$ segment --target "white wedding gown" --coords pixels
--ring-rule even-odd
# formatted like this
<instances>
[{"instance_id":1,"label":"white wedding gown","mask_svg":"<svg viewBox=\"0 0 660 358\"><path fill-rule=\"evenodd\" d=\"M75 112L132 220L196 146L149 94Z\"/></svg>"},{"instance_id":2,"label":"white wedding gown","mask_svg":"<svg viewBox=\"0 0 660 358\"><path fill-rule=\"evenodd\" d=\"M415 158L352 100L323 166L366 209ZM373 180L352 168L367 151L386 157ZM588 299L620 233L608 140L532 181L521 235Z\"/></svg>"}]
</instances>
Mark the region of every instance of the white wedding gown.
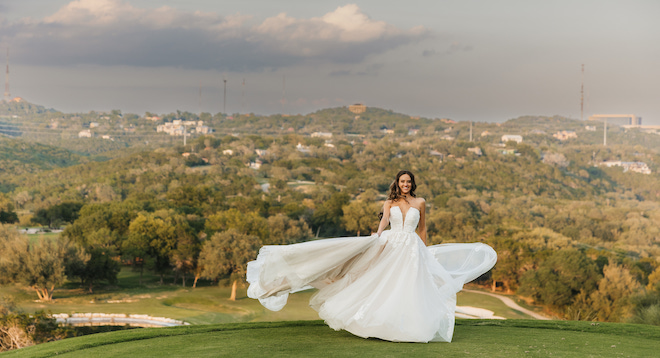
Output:
<instances>
[{"instance_id":1,"label":"white wedding gown","mask_svg":"<svg viewBox=\"0 0 660 358\"><path fill-rule=\"evenodd\" d=\"M262 247L256 260L248 263L247 278L249 283L248 296L257 299L268 309L277 311L283 308L290 293L315 287L319 291L311 298L310 305L329 326L336 330L343 329L361 337L376 337L384 340L406 342L451 341L453 335L456 294L468 282L482 275L494 266L498 255L489 245L479 243L444 244L426 247L415 231L421 215L417 208L410 208L405 215L398 206L390 208L390 229L380 235L326 239L290 245Z\"/></svg>"}]
</instances>

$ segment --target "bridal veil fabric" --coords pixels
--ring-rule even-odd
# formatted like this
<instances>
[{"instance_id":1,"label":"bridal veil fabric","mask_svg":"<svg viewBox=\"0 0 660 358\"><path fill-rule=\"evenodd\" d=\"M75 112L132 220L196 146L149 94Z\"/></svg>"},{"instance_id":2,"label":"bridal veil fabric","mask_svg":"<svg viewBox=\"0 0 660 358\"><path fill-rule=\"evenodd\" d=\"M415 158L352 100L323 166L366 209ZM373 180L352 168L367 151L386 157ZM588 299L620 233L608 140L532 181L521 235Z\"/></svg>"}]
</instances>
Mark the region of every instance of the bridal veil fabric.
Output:
<instances>
[{"instance_id":1,"label":"bridal veil fabric","mask_svg":"<svg viewBox=\"0 0 660 358\"><path fill-rule=\"evenodd\" d=\"M390 229L380 235L326 239L290 245L262 247L256 260L248 263L247 278L249 283L248 296L259 300L264 307L277 312L284 307L290 293L313 288L319 289L309 304L329 326L336 330L343 329L363 338L374 337L391 341L408 342L451 341L453 335L456 294L468 282L482 275L494 266L498 256L490 246L480 243L443 244L427 247L415 232L421 213L414 207L404 214L397 205L390 208Z\"/></svg>"}]
</instances>

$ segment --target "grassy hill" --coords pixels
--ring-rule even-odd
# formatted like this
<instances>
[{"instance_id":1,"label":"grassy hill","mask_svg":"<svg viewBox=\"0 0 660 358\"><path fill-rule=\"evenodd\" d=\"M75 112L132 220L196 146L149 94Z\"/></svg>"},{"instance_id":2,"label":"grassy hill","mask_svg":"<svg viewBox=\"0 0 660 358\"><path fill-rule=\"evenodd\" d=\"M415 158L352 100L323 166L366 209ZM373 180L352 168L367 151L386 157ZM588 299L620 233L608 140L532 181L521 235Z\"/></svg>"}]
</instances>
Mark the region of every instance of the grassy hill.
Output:
<instances>
[{"instance_id":1,"label":"grassy hill","mask_svg":"<svg viewBox=\"0 0 660 358\"><path fill-rule=\"evenodd\" d=\"M374 339L363 339L342 331L334 331L320 321L242 323L119 331L67 339L0 354L1 357L109 357L128 356L151 357L273 357L301 356L312 357L395 357L405 356L426 357L526 357L549 356L572 357L648 357L656 355L660 336L660 327L638 325L579 322L514 320L500 321L476 320L457 320L453 343L395 343Z\"/></svg>"}]
</instances>

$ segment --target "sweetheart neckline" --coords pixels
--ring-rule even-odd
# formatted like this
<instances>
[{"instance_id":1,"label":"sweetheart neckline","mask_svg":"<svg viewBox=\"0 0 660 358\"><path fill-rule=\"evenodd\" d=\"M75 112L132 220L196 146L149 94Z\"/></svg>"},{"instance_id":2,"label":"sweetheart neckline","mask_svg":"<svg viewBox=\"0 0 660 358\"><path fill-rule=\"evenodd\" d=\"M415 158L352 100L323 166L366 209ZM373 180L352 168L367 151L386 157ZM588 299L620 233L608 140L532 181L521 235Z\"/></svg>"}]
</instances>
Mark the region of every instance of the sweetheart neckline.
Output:
<instances>
[{"instance_id":1,"label":"sweetheart neckline","mask_svg":"<svg viewBox=\"0 0 660 358\"><path fill-rule=\"evenodd\" d=\"M419 212L421 212L417 208L412 206L409 208L408 209L405 214L404 214L399 205L395 205L397 206L392 206L398 208L402 215L402 219L403 225L405 225L407 216L407 214L411 209L415 209Z\"/></svg>"}]
</instances>

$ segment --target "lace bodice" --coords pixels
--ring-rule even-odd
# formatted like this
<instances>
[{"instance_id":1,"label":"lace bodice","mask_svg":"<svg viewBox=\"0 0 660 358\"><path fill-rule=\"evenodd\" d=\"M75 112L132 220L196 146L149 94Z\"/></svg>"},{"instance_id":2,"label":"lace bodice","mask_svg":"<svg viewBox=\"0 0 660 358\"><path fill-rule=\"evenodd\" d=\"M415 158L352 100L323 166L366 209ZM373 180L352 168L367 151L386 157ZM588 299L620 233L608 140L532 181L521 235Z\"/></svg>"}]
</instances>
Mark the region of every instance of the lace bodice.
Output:
<instances>
[{"instance_id":1,"label":"lace bodice","mask_svg":"<svg viewBox=\"0 0 660 358\"><path fill-rule=\"evenodd\" d=\"M404 219L400 206L392 206L390 209L390 223L392 231L397 231L414 232L420 219L420 213L417 208L411 207L407 212Z\"/></svg>"}]
</instances>

